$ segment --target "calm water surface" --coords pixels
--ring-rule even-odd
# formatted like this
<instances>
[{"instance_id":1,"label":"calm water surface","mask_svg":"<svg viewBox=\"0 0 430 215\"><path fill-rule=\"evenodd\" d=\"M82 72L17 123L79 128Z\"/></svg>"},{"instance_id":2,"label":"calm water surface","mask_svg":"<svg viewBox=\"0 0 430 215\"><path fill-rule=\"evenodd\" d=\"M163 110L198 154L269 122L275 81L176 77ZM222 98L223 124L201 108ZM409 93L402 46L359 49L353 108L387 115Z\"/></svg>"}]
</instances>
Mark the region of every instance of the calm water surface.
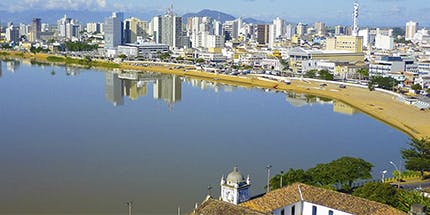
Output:
<instances>
[{"instance_id":1,"label":"calm water surface","mask_svg":"<svg viewBox=\"0 0 430 215\"><path fill-rule=\"evenodd\" d=\"M389 161L400 162L400 149L407 146L408 137L399 131L343 104L310 96L269 92L259 89L247 89L153 73L141 74L125 73L34 65L24 62L3 61L1 65L0 94L0 214L127 214L126 201L134 200L134 214L175 214L179 205L184 214L205 197L208 185L213 187L212 194L219 196L219 178L230 171L237 164L242 173L250 175L253 182L251 194L258 194L264 191L266 164L272 164L274 173L291 168L306 168L344 156L360 157L375 164L373 175L378 178L382 169L392 171Z\"/></svg>"}]
</instances>

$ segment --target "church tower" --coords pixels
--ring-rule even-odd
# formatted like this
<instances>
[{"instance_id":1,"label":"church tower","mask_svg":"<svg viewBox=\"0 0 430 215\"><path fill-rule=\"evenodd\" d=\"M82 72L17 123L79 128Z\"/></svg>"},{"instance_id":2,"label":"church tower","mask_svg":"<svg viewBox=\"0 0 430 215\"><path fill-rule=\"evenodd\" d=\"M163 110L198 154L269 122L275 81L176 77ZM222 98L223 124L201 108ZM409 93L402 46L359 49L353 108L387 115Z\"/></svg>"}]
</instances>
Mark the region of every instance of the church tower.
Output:
<instances>
[{"instance_id":1,"label":"church tower","mask_svg":"<svg viewBox=\"0 0 430 215\"><path fill-rule=\"evenodd\" d=\"M244 202L250 199L250 195L249 190L251 184L249 176L248 176L246 180L244 178L238 170L239 169L235 166L232 172L229 173L225 179L223 175L220 182L221 188L221 200L227 202L231 203L236 205Z\"/></svg>"}]
</instances>

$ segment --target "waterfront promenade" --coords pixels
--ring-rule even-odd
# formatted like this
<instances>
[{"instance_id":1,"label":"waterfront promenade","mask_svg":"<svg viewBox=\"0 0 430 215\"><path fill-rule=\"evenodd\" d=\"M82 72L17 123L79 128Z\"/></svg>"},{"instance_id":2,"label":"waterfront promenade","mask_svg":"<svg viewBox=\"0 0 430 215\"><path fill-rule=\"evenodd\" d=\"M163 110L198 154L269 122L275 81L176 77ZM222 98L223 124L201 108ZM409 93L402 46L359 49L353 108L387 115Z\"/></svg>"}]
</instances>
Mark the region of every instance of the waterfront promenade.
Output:
<instances>
[{"instance_id":1,"label":"waterfront promenade","mask_svg":"<svg viewBox=\"0 0 430 215\"><path fill-rule=\"evenodd\" d=\"M430 137L430 111L422 111L415 107L401 102L394 96L383 92L375 91L370 91L366 88L349 86L345 88L339 88L338 84L329 83L324 87L320 87L321 82L302 80L291 80L291 84L285 84L284 82L264 79L253 76L236 76L212 73L183 68L178 69L170 65L156 64L158 65L139 66L127 63L120 63L118 69L127 70L132 70L144 72L149 71L167 74L172 74L180 76L229 84L247 87L257 87L281 91L292 91L335 99L350 105L363 112L381 121L391 125L416 138ZM5 57L20 58L30 58L34 60L47 62L48 54L37 54L13 52L8 52L9 54Z\"/></svg>"}]
</instances>

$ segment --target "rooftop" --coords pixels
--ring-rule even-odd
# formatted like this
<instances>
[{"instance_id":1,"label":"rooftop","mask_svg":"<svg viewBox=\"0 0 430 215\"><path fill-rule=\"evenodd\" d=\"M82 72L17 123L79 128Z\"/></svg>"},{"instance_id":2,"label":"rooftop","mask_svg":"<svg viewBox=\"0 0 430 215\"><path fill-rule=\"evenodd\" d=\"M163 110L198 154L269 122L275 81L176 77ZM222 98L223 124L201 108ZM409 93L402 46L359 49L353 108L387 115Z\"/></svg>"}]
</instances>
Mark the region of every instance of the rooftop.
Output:
<instances>
[{"instance_id":1,"label":"rooftop","mask_svg":"<svg viewBox=\"0 0 430 215\"><path fill-rule=\"evenodd\" d=\"M337 210L358 215L384 215L388 214L393 215L405 215L407 214L387 205L368 200L361 198L338 192L321 188L303 184L301 183L296 183L291 185L268 193L262 196L240 204L240 206L263 213L269 213L274 210L301 201L299 190L300 187L304 201L328 207Z\"/></svg>"},{"instance_id":2,"label":"rooftop","mask_svg":"<svg viewBox=\"0 0 430 215\"><path fill-rule=\"evenodd\" d=\"M243 207L238 206L233 204L211 198L208 198L207 200L203 202L200 206L189 214L190 215L221 215L219 214L226 215L265 215L265 213L263 213L250 209Z\"/></svg>"}]
</instances>

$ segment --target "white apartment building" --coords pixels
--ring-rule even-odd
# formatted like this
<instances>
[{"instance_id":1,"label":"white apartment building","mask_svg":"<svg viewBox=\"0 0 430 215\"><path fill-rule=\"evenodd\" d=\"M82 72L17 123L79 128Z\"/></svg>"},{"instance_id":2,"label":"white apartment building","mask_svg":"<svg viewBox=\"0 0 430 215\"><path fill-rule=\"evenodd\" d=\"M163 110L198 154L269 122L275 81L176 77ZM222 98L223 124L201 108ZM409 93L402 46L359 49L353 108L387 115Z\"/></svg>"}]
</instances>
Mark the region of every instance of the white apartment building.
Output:
<instances>
[{"instance_id":1,"label":"white apartment building","mask_svg":"<svg viewBox=\"0 0 430 215\"><path fill-rule=\"evenodd\" d=\"M406 23L406 26L405 39L409 41L413 39L418 28L418 23L413 21L410 21Z\"/></svg>"},{"instance_id":2,"label":"white apartment building","mask_svg":"<svg viewBox=\"0 0 430 215\"><path fill-rule=\"evenodd\" d=\"M394 38L393 38L390 36L389 36L378 34L375 39L375 48L378 49L386 50L390 50L394 48Z\"/></svg>"}]
</instances>

